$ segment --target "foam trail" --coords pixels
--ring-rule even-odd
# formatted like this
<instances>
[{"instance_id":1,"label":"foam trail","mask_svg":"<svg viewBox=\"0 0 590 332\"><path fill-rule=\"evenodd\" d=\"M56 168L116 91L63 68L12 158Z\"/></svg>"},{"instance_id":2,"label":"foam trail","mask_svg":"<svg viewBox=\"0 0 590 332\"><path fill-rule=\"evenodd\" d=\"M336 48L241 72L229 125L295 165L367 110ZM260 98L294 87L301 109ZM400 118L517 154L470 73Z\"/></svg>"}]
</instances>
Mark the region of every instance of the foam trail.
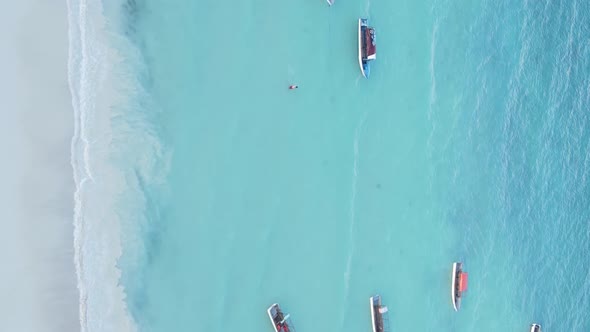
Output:
<instances>
[{"instance_id":1,"label":"foam trail","mask_svg":"<svg viewBox=\"0 0 590 332\"><path fill-rule=\"evenodd\" d=\"M296 75L295 71L291 65L289 63L287 66L287 82L286 82L288 85L295 84L294 82L296 82Z\"/></svg>"},{"instance_id":2,"label":"foam trail","mask_svg":"<svg viewBox=\"0 0 590 332\"><path fill-rule=\"evenodd\" d=\"M368 112L365 112L362 116L355 130L353 145L354 156L353 163L351 189L351 194L349 215L350 219L348 234L349 249L344 277L345 285L345 291L347 297L348 295L352 257L354 253L354 243L353 238L356 214L355 207L357 188L358 169L359 153L359 145L360 135Z\"/></svg>"},{"instance_id":3,"label":"foam trail","mask_svg":"<svg viewBox=\"0 0 590 332\"><path fill-rule=\"evenodd\" d=\"M369 15L371 2L370 0L367 0L366 5L364 10L365 16L365 17L369 18L371 16Z\"/></svg>"},{"instance_id":4,"label":"foam trail","mask_svg":"<svg viewBox=\"0 0 590 332\"><path fill-rule=\"evenodd\" d=\"M433 25L432 34L432 39L430 49L430 59L429 68L431 85L430 90L429 99L429 103L428 118L432 123L433 119L432 120L434 105L436 102L437 97L436 90L435 61L436 55L437 37L439 26L438 20L436 20Z\"/></svg>"},{"instance_id":5,"label":"foam trail","mask_svg":"<svg viewBox=\"0 0 590 332\"><path fill-rule=\"evenodd\" d=\"M434 21L431 35L430 56L429 68L431 85L430 87L429 100L429 104L427 113L427 117L431 127L430 132L427 138L426 144L429 156L434 163L433 156L433 152L434 148L432 144L436 130L436 120L434 116L434 111L437 97L436 90L435 62L436 56L437 37L439 26L439 21L438 18ZM430 179L434 178L434 168L431 168ZM429 179L429 190L432 190L433 181Z\"/></svg>"}]
</instances>

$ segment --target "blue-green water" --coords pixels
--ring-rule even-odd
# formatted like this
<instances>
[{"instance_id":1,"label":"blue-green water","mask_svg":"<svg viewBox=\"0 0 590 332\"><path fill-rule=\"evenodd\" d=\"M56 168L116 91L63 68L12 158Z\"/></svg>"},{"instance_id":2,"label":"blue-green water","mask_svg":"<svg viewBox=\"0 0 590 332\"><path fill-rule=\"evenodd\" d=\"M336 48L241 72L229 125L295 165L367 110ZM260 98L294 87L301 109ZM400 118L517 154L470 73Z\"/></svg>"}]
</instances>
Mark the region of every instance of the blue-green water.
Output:
<instances>
[{"instance_id":1,"label":"blue-green water","mask_svg":"<svg viewBox=\"0 0 590 332\"><path fill-rule=\"evenodd\" d=\"M589 121L590 97L590 3L583 1L431 1L339 0L330 8L325 1L291 1L245 0L233 3L205 0L142 1L105 6L110 44L118 56L113 76L125 78L128 85L111 108L109 144L91 157L107 159L113 171L102 175L106 181L114 177L121 185L111 203L119 222L114 240L122 246L117 263L122 273L118 295L103 300L126 304L127 329L143 331L273 331L265 309L276 301L290 313L298 331L370 331L368 298L378 292L389 307L391 331L527 331L533 321L542 324L545 331L590 331L589 303L590 297ZM117 278L93 282L96 276L78 267L89 331L102 330L120 317L99 304L103 293L91 286L117 287ZM366 15L377 30L378 54L369 80L361 78L357 60L357 18ZM458 314L452 310L450 295L450 264L463 260L471 281ZM85 266L105 263L94 251L85 256ZM83 253L98 235L89 233L79 250ZM97 187L98 171L89 176ZM289 84L299 84L299 90L287 90ZM94 310L85 307L95 300Z\"/></svg>"}]
</instances>

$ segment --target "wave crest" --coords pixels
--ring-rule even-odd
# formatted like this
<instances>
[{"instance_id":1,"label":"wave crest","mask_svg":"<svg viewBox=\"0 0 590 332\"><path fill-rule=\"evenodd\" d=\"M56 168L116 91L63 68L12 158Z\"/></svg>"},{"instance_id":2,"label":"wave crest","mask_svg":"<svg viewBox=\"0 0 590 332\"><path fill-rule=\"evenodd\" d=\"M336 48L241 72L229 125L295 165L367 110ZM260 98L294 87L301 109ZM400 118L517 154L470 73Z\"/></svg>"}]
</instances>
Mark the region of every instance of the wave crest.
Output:
<instances>
[{"instance_id":1,"label":"wave crest","mask_svg":"<svg viewBox=\"0 0 590 332\"><path fill-rule=\"evenodd\" d=\"M167 173L169 157L159 135L154 119L157 108L149 102L150 98L139 80L145 67L140 51L122 32L121 22L106 19L101 1L77 0L68 0L69 42L68 74L74 112L74 133L71 144L71 160L75 182L74 237L75 262L80 300L80 322L82 331L137 331L136 326L127 308L125 291L120 283L121 271L117 266L123 252L122 242L128 232L142 227L141 223L148 223L145 215L147 191L163 184ZM132 246L125 245L125 257L141 256L142 247L141 241L134 237Z\"/></svg>"}]
</instances>

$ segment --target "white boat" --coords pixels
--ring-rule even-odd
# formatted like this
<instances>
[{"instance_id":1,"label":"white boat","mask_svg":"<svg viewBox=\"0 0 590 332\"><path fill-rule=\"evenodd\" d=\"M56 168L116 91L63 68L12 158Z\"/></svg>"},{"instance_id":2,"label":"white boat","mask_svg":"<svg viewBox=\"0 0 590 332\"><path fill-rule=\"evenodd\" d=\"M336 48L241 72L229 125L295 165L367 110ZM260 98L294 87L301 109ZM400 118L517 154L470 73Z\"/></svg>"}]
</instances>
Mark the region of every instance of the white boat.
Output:
<instances>
[{"instance_id":1,"label":"white boat","mask_svg":"<svg viewBox=\"0 0 590 332\"><path fill-rule=\"evenodd\" d=\"M333 5L335 0L327 0L327 1L329 5L329 6Z\"/></svg>"},{"instance_id":2,"label":"white boat","mask_svg":"<svg viewBox=\"0 0 590 332\"><path fill-rule=\"evenodd\" d=\"M388 308L382 305L381 298L378 294L374 296L370 297L370 307L372 327L372 332L388 332L388 320L386 314L388 312Z\"/></svg>"},{"instance_id":3,"label":"white boat","mask_svg":"<svg viewBox=\"0 0 590 332\"><path fill-rule=\"evenodd\" d=\"M293 325L290 320L290 314L284 314L277 303L273 303L267 310L268 315L274 328L275 332L295 332Z\"/></svg>"},{"instance_id":4,"label":"white boat","mask_svg":"<svg viewBox=\"0 0 590 332\"><path fill-rule=\"evenodd\" d=\"M451 292L452 302L455 311L458 311L460 309L461 301L463 293L467 290L467 282L468 274L463 271L462 263L460 262L453 263L452 274Z\"/></svg>"},{"instance_id":5,"label":"white boat","mask_svg":"<svg viewBox=\"0 0 590 332\"><path fill-rule=\"evenodd\" d=\"M541 326L539 324L533 323L531 326L530 332L541 332Z\"/></svg>"}]
</instances>

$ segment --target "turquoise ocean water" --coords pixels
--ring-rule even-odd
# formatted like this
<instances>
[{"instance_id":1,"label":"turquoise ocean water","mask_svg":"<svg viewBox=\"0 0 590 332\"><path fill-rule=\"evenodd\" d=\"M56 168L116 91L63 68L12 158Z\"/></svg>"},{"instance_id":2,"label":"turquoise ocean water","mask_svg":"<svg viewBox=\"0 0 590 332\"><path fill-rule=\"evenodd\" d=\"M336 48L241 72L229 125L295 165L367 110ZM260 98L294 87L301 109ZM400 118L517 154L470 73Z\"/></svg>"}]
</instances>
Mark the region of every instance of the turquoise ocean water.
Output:
<instances>
[{"instance_id":1,"label":"turquoise ocean water","mask_svg":"<svg viewBox=\"0 0 590 332\"><path fill-rule=\"evenodd\" d=\"M546 331L590 331L590 224L590 77L590 2L579 0L532 1L484 0L461 2L446 0L338 0L331 8L322 0L289 1L245 0L231 3L207 0L149 0L97 2L70 0L70 80L76 117L72 162L76 179L76 255L83 331L273 331L265 309L276 301L291 315L297 331L370 331L368 298L378 292L389 307L391 331L527 331L532 322L541 323ZM368 17L377 31L378 52L370 79L362 78L357 64L357 18ZM453 312L450 295L451 262L463 261L471 278L460 312ZM289 84L299 84L299 90L288 91Z\"/></svg>"}]
</instances>

